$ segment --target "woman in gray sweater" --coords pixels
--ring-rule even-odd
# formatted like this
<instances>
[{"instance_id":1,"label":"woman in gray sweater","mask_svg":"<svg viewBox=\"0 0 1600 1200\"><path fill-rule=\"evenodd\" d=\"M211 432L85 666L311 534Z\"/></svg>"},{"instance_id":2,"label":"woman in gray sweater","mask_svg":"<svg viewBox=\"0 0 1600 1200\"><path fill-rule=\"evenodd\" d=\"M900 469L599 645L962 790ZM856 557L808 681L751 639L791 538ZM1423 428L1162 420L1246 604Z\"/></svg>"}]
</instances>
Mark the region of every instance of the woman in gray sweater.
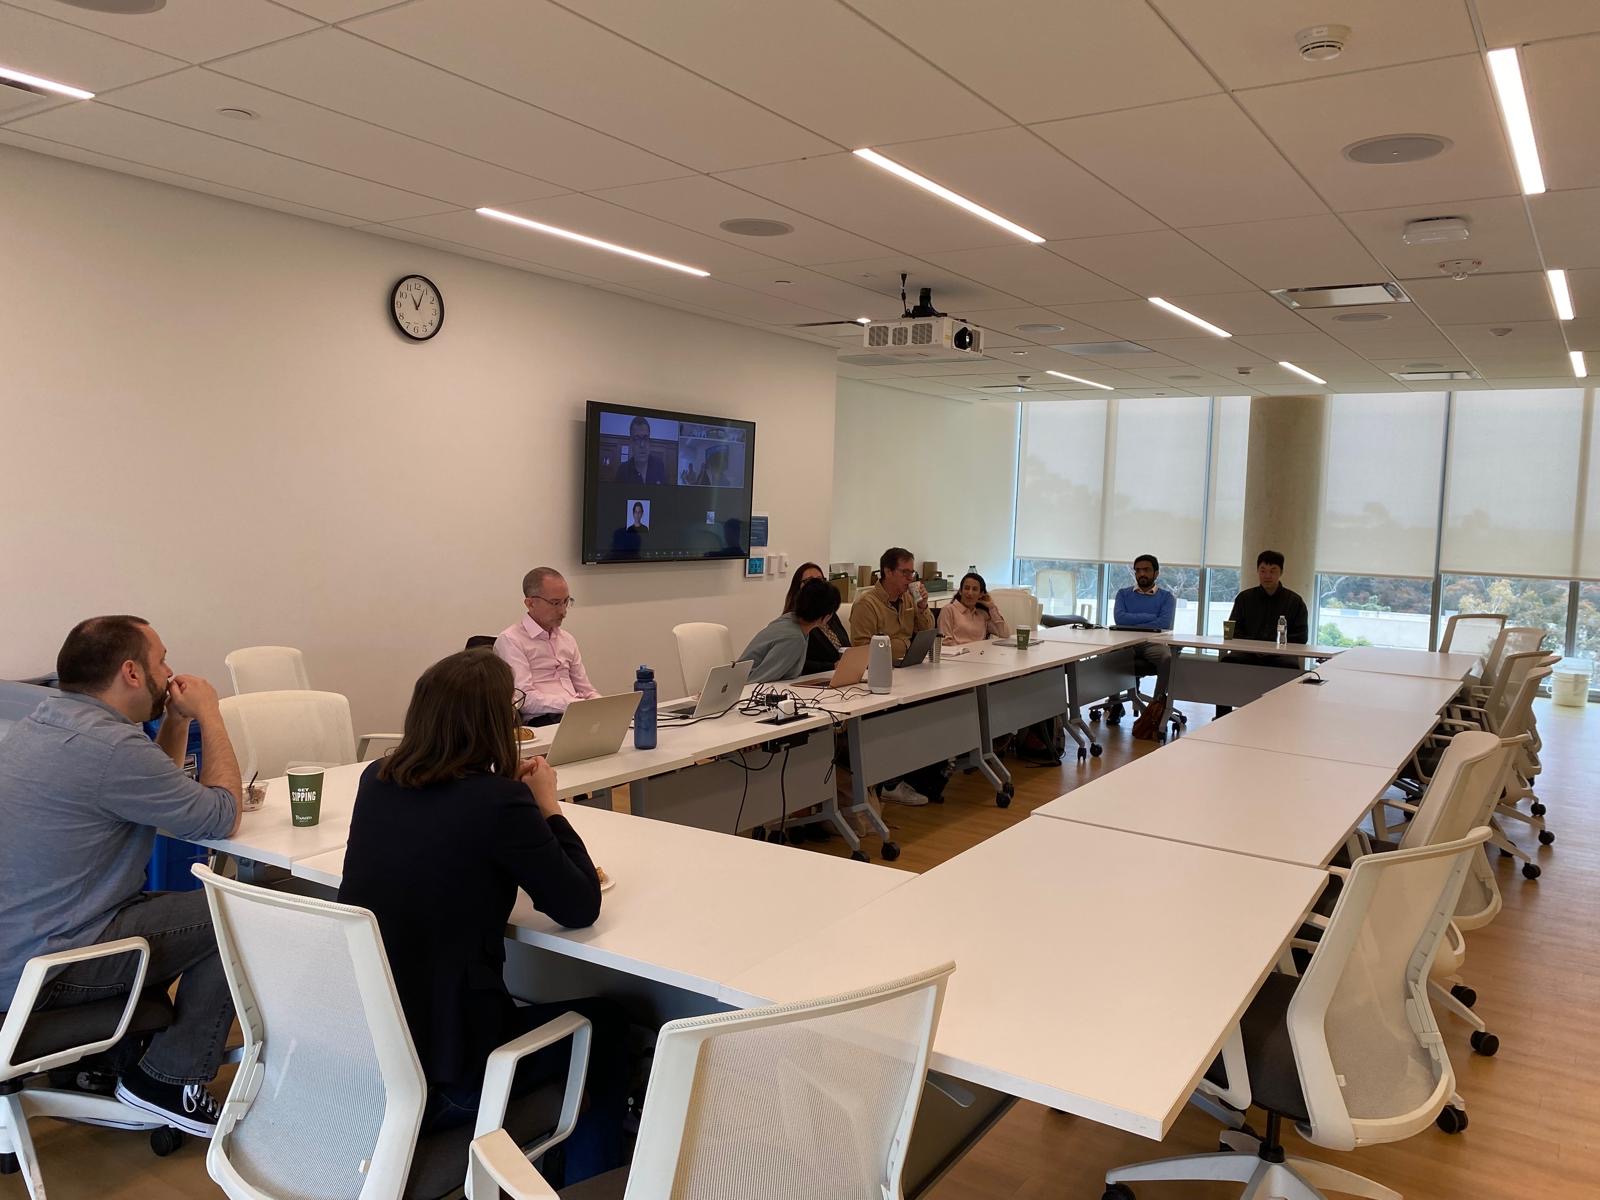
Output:
<instances>
[{"instance_id":1,"label":"woman in gray sweater","mask_svg":"<svg viewBox=\"0 0 1600 1200\"><path fill-rule=\"evenodd\" d=\"M821 627L837 612L840 601L836 589L821 579L803 583L796 596L793 609L778 617L756 635L739 656L739 660L750 660L753 664L748 680L753 683L765 683L797 678L805 673L806 656L811 632Z\"/></svg>"}]
</instances>

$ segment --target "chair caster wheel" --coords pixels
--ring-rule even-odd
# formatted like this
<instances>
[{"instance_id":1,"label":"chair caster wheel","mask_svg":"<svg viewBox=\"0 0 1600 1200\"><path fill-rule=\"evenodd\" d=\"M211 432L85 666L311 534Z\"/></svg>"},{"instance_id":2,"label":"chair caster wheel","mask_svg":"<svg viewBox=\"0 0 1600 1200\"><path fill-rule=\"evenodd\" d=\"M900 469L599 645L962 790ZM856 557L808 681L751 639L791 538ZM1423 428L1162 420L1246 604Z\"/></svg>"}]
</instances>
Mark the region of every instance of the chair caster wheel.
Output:
<instances>
[{"instance_id":1,"label":"chair caster wheel","mask_svg":"<svg viewBox=\"0 0 1600 1200\"><path fill-rule=\"evenodd\" d=\"M1555 835L1553 831L1546 829L1540 831L1538 835L1538 840L1540 844L1548 846L1553 844L1555 840Z\"/></svg>"},{"instance_id":2,"label":"chair caster wheel","mask_svg":"<svg viewBox=\"0 0 1600 1200\"><path fill-rule=\"evenodd\" d=\"M1077 761L1081 764L1087 760L1088 753L1085 748L1080 747L1077 751Z\"/></svg>"},{"instance_id":3,"label":"chair caster wheel","mask_svg":"<svg viewBox=\"0 0 1600 1200\"><path fill-rule=\"evenodd\" d=\"M1090 721L1098 723L1104 715L1104 710L1099 707L1091 707L1088 714Z\"/></svg>"},{"instance_id":4,"label":"chair caster wheel","mask_svg":"<svg viewBox=\"0 0 1600 1200\"><path fill-rule=\"evenodd\" d=\"M1477 995L1474 989L1469 986L1457 984L1451 987L1451 995L1469 1009L1475 1006ZM1479 1036L1474 1032L1474 1037Z\"/></svg>"},{"instance_id":5,"label":"chair caster wheel","mask_svg":"<svg viewBox=\"0 0 1600 1200\"><path fill-rule=\"evenodd\" d=\"M163 1127L152 1131L149 1139L152 1152L158 1157L166 1157L174 1153L184 1145L187 1136L183 1131L169 1127Z\"/></svg>"},{"instance_id":6,"label":"chair caster wheel","mask_svg":"<svg viewBox=\"0 0 1600 1200\"><path fill-rule=\"evenodd\" d=\"M769 843L782 845L785 841L785 836L782 830L776 829L767 832L766 839Z\"/></svg>"},{"instance_id":7,"label":"chair caster wheel","mask_svg":"<svg viewBox=\"0 0 1600 1200\"><path fill-rule=\"evenodd\" d=\"M1499 1042L1495 1034L1485 1031L1475 1031L1471 1034L1470 1041L1472 1049L1481 1056L1492 1057L1498 1052Z\"/></svg>"},{"instance_id":8,"label":"chair caster wheel","mask_svg":"<svg viewBox=\"0 0 1600 1200\"><path fill-rule=\"evenodd\" d=\"M1095 758L1101 757L1103 752L1103 747L1097 743L1092 743L1089 749L1091 756Z\"/></svg>"},{"instance_id":9,"label":"chair caster wheel","mask_svg":"<svg viewBox=\"0 0 1600 1200\"><path fill-rule=\"evenodd\" d=\"M1468 1115L1464 1110L1451 1106L1446 1106L1440 1113L1436 1120L1437 1127L1446 1134L1454 1135L1465 1131L1468 1127Z\"/></svg>"},{"instance_id":10,"label":"chair caster wheel","mask_svg":"<svg viewBox=\"0 0 1600 1200\"><path fill-rule=\"evenodd\" d=\"M1522 868L1522 873L1525 878L1531 880L1537 880L1543 872L1537 864L1531 863L1525 863Z\"/></svg>"},{"instance_id":11,"label":"chair caster wheel","mask_svg":"<svg viewBox=\"0 0 1600 1200\"><path fill-rule=\"evenodd\" d=\"M1135 1200L1135 1193L1126 1184L1116 1183L1107 1186L1102 1196L1102 1200Z\"/></svg>"},{"instance_id":12,"label":"chair caster wheel","mask_svg":"<svg viewBox=\"0 0 1600 1200\"><path fill-rule=\"evenodd\" d=\"M15 1174L20 1171L20 1165L17 1155L3 1152L0 1156L0 1176Z\"/></svg>"},{"instance_id":13,"label":"chair caster wheel","mask_svg":"<svg viewBox=\"0 0 1600 1200\"><path fill-rule=\"evenodd\" d=\"M860 862L865 862L869 861L869 857L865 851L859 849L852 852L850 856L852 860Z\"/></svg>"},{"instance_id":14,"label":"chair caster wheel","mask_svg":"<svg viewBox=\"0 0 1600 1200\"><path fill-rule=\"evenodd\" d=\"M900 855L900 848L895 842L884 842L881 849L881 856L884 861L895 861Z\"/></svg>"},{"instance_id":15,"label":"chair caster wheel","mask_svg":"<svg viewBox=\"0 0 1600 1200\"><path fill-rule=\"evenodd\" d=\"M1113 727L1119 727L1121 722L1121 718L1117 716L1108 716L1106 719L1106 725Z\"/></svg>"},{"instance_id":16,"label":"chair caster wheel","mask_svg":"<svg viewBox=\"0 0 1600 1200\"><path fill-rule=\"evenodd\" d=\"M995 800L996 806L1003 809L1009 807L1012 798L1004 791L998 791L995 796Z\"/></svg>"},{"instance_id":17,"label":"chair caster wheel","mask_svg":"<svg viewBox=\"0 0 1600 1200\"><path fill-rule=\"evenodd\" d=\"M1541 802L1534 802L1530 808L1531 815L1538 816L1542 816L1546 814L1548 807Z\"/></svg>"},{"instance_id":18,"label":"chair caster wheel","mask_svg":"<svg viewBox=\"0 0 1600 1200\"><path fill-rule=\"evenodd\" d=\"M754 840L761 841L766 840L766 830L759 826L751 830L750 836Z\"/></svg>"},{"instance_id":19,"label":"chair caster wheel","mask_svg":"<svg viewBox=\"0 0 1600 1200\"><path fill-rule=\"evenodd\" d=\"M1009 782L1009 781L1003 785L1003 792L1009 797L1015 797L1016 789L1014 782Z\"/></svg>"}]
</instances>

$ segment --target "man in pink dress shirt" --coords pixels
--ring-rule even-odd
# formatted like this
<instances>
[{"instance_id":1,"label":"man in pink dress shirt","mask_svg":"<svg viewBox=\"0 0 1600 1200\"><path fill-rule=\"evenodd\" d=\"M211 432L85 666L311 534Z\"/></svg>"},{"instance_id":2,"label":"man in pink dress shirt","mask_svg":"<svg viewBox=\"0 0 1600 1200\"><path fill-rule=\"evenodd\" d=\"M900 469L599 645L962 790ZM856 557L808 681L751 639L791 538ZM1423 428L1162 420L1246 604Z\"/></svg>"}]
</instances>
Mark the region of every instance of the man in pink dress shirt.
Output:
<instances>
[{"instance_id":1,"label":"man in pink dress shirt","mask_svg":"<svg viewBox=\"0 0 1600 1200\"><path fill-rule=\"evenodd\" d=\"M561 627L573 601L565 578L552 567L536 567L523 578L523 595L527 614L516 624L502 631L495 640L494 653L511 666L516 687L525 697L522 711L526 725L548 725L558 722L571 701L600 696L586 674L575 638Z\"/></svg>"}]
</instances>

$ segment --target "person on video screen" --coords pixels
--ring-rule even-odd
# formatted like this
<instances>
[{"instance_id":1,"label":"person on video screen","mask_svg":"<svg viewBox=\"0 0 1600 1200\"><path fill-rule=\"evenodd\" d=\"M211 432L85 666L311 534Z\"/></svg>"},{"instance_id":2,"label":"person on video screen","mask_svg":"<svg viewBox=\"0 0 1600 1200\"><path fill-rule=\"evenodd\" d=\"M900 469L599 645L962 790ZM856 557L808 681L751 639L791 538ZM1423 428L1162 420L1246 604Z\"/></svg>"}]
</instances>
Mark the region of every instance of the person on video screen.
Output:
<instances>
[{"instance_id":1,"label":"person on video screen","mask_svg":"<svg viewBox=\"0 0 1600 1200\"><path fill-rule=\"evenodd\" d=\"M616 478L619 482L630 482L661 485L665 483L665 471L661 458L651 455L651 428L648 419L642 416L635 416L630 425L628 461L619 466Z\"/></svg>"},{"instance_id":2,"label":"person on video screen","mask_svg":"<svg viewBox=\"0 0 1600 1200\"><path fill-rule=\"evenodd\" d=\"M649 528L646 515L645 506L641 501L633 501L631 508L631 522L626 529L630 533L643 534L648 532Z\"/></svg>"},{"instance_id":3,"label":"person on video screen","mask_svg":"<svg viewBox=\"0 0 1600 1200\"><path fill-rule=\"evenodd\" d=\"M727 453L725 447L715 446L706 451L701 472L697 482L701 485L721 487L729 487L733 486L727 470Z\"/></svg>"}]
</instances>

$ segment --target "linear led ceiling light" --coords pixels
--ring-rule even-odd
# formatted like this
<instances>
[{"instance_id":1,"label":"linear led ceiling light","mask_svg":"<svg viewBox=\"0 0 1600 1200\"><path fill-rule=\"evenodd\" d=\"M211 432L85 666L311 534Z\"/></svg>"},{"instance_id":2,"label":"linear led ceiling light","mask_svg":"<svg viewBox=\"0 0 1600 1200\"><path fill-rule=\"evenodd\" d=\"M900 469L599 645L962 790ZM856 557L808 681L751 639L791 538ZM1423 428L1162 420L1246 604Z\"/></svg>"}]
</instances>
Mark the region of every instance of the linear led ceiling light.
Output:
<instances>
[{"instance_id":1,"label":"linear led ceiling light","mask_svg":"<svg viewBox=\"0 0 1600 1200\"><path fill-rule=\"evenodd\" d=\"M1149 302L1156 306L1200 327L1215 336L1222 338L1228 338L1233 337L1231 333L1183 309L1160 297L1153 296L1148 298Z\"/></svg>"},{"instance_id":2,"label":"linear led ceiling light","mask_svg":"<svg viewBox=\"0 0 1600 1200\"><path fill-rule=\"evenodd\" d=\"M1574 319L1575 311L1573 306L1565 270L1553 269L1547 271L1547 278L1552 299L1558 318L1565 321Z\"/></svg>"},{"instance_id":3,"label":"linear led ceiling light","mask_svg":"<svg viewBox=\"0 0 1600 1200\"><path fill-rule=\"evenodd\" d=\"M1044 238L961 195L868 148L860 148L852 152L857 156L1025 240L1037 244L1044 243Z\"/></svg>"},{"instance_id":4,"label":"linear led ceiling light","mask_svg":"<svg viewBox=\"0 0 1600 1200\"><path fill-rule=\"evenodd\" d=\"M0 78L10 80L25 87L61 95L80 100L93 99L95 94L85 90L4 67L0 67Z\"/></svg>"},{"instance_id":5,"label":"linear led ceiling light","mask_svg":"<svg viewBox=\"0 0 1600 1200\"><path fill-rule=\"evenodd\" d=\"M1586 378L1588 374L1586 364L1584 351L1572 350L1569 354L1575 378Z\"/></svg>"},{"instance_id":6,"label":"linear led ceiling light","mask_svg":"<svg viewBox=\"0 0 1600 1200\"><path fill-rule=\"evenodd\" d=\"M479 207L475 211L481 215L614 253L627 256L656 265L698 277L707 277L710 273L704 270L578 233L491 208Z\"/></svg>"},{"instance_id":7,"label":"linear led ceiling light","mask_svg":"<svg viewBox=\"0 0 1600 1200\"><path fill-rule=\"evenodd\" d=\"M1288 361L1279 361L1278 365L1318 385L1326 386L1326 380Z\"/></svg>"},{"instance_id":8,"label":"linear led ceiling light","mask_svg":"<svg viewBox=\"0 0 1600 1200\"><path fill-rule=\"evenodd\" d=\"M1054 370L1046 370L1046 374L1086 385L1103 390L1114 390L1113 387Z\"/></svg>"},{"instance_id":9,"label":"linear led ceiling light","mask_svg":"<svg viewBox=\"0 0 1600 1200\"><path fill-rule=\"evenodd\" d=\"M1517 52L1514 47L1488 51L1487 59L1499 103L1504 126L1512 147L1523 192L1528 195L1542 194L1546 189Z\"/></svg>"}]
</instances>

